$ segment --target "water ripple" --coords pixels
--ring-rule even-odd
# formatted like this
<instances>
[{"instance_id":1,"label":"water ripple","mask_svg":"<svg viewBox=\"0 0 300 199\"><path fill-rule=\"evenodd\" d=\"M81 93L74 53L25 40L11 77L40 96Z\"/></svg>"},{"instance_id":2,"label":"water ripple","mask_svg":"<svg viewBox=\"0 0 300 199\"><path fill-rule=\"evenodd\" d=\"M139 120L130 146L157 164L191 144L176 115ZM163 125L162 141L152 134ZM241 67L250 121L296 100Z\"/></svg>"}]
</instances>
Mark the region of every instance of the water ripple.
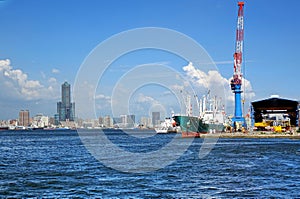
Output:
<instances>
[{"instance_id":1,"label":"water ripple","mask_svg":"<svg viewBox=\"0 0 300 199\"><path fill-rule=\"evenodd\" d=\"M137 174L123 173L106 167L91 156L82 144L76 132L28 132L24 133L16 132L0 133L0 196L6 198L71 198L75 197L82 198L218 198L295 198L299 197L300 183L300 161L299 156L300 140L272 139L220 139L209 155L201 159L197 157L203 140L199 139L194 142L185 153L174 163L158 171L145 174ZM135 142L129 138L119 140L120 136L115 132L109 136L114 142L131 151L138 151L145 152L157 149L170 141L173 135L158 135L150 139Z\"/></svg>"}]
</instances>

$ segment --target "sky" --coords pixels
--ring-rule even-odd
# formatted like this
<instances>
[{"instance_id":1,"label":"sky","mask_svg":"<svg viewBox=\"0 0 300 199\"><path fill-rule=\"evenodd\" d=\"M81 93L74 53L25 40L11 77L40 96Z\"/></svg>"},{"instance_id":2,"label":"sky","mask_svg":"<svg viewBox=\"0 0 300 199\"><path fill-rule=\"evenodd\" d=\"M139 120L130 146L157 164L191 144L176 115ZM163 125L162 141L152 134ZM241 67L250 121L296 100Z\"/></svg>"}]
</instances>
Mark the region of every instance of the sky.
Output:
<instances>
[{"instance_id":1,"label":"sky","mask_svg":"<svg viewBox=\"0 0 300 199\"><path fill-rule=\"evenodd\" d=\"M126 76L142 65L161 65L171 67L166 71L175 71L190 82L193 88L190 94L194 91L200 96L208 92L213 84L219 84L225 87L223 99L229 115L233 110L233 95L230 90L228 83L233 73L233 55L235 48L235 35L238 6L236 0L166 0L162 1L156 0L147 1L133 0L122 1L118 0L90 0L86 1L72 0L46 0L42 1L28 0L1 0L0 5L0 22L1 26L0 37L0 84L1 88L0 99L0 119L9 119L18 118L18 112L22 109L29 109L31 116L41 113L52 117L56 112L56 104L60 99L61 84L67 81L73 86L84 62L98 45L116 35L129 30L150 27L165 28L185 35L201 45L216 64L216 71L201 74L201 67L171 53L158 50L145 49L128 53L113 61L109 67L100 77L94 97L88 104L95 107L96 116L111 114L114 94L114 89L122 89L117 82L126 81ZM300 18L298 12L300 1L292 0L287 3L283 1L270 1L251 0L245 1L244 14L244 55L245 99L247 104L254 100L263 99L275 94L281 97L299 100L300 96L298 89L299 74ZM133 91L128 103L128 111L118 111L113 114L125 114L129 112L141 116L148 116L150 111L163 110L167 116L171 111L180 112L178 98L172 89L176 87L175 83L169 87L156 84L140 86ZM185 83L181 81L182 85L177 84L178 89L183 93ZM200 81L204 78L209 85L205 85ZM157 78L157 70L151 76ZM169 75L160 78L176 78Z\"/></svg>"}]
</instances>

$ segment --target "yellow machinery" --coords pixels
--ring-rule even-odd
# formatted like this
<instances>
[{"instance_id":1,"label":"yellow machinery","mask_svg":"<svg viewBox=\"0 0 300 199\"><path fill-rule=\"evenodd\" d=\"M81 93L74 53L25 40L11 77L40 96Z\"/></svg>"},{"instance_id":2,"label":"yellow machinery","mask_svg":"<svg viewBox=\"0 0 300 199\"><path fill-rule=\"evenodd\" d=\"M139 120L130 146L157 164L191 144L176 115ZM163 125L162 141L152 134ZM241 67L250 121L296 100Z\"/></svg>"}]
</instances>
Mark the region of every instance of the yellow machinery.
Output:
<instances>
[{"instance_id":1,"label":"yellow machinery","mask_svg":"<svg viewBox=\"0 0 300 199\"><path fill-rule=\"evenodd\" d=\"M253 125L259 130L267 130L271 129L275 132L281 133L279 132L284 132L289 129L291 125L290 124L290 120L282 120L278 121L270 120L264 120L261 122L257 122Z\"/></svg>"}]
</instances>

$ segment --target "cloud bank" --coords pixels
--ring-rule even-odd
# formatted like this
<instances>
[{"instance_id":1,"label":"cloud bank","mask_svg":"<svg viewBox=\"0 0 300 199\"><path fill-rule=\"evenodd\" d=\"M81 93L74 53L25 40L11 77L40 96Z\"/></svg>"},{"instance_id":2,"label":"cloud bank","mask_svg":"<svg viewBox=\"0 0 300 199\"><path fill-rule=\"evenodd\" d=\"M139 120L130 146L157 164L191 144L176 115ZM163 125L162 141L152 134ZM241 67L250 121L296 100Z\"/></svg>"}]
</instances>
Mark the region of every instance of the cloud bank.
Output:
<instances>
[{"instance_id":1,"label":"cloud bank","mask_svg":"<svg viewBox=\"0 0 300 199\"><path fill-rule=\"evenodd\" d=\"M48 99L46 100L57 98L59 89L54 89L57 83L55 78L51 78L47 81L49 81L49 85L43 85L40 81L36 80L31 80L26 73L19 69L14 69L11 65L10 59L0 60L0 73L1 91L0 98L6 100L33 100Z\"/></svg>"},{"instance_id":2,"label":"cloud bank","mask_svg":"<svg viewBox=\"0 0 300 199\"><path fill-rule=\"evenodd\" d=\"M203 94L204 94L209 91L211 96L217 96L223 98L221 99L225 99L224 102L225 106L227 103L229 106L234 103L234 95L230 87L231 78L228 79L224 77L216 70L211 70L206 73L197 68L190 62L188 65L183 67L183 70L188 80L192 83L196 90ZM255 93L253 91L250 81L246 79L243 79L242 83L243 81L242 87L244 91L243 94L244 98L249 101L254 97L255 97Z\"/></svg>"}]
</instances>

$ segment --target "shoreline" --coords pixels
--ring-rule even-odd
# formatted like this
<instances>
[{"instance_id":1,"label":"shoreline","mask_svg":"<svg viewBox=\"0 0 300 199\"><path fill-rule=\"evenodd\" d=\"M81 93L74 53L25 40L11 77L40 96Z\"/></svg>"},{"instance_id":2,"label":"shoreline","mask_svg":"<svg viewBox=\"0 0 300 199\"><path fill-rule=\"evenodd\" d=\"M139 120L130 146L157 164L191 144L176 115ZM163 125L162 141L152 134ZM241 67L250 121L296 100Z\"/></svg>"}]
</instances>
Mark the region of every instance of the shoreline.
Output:
<instances>
[{"instance_id":1,"label":"shoreline","mask_svg":"<svg viewBox=\"0 0 300 199\"><path fill-rule=\"evenodd\" d=\"M258 132L242 133L239 132L235 133L224 133L206 134L202 134L201 133L200 138L277 138L296 139L300 139L300 133L288 134L278 133L274 134L273 132L264 132L264 134L260 133L262 132Z\"/></svg>"},{"instance_id":2,"label":"shoreline","mask_svg":"<svg viewBox=\"0 0 300 199\"><path fill-rule=\"evenodd\" d=\"M276 138L283 139L300 139L300 132L296 132L296 131L288 133L287 132L283 133L275 133L271 131L252 131L250 132L244 132L246 133L238 132L233 132L229 133L229 132L207 133L201 133L196 136L196 138L245 138L255 138L260 139L271 138L278 139ZM36 130L31 129L5 130L0 130L0 132L47 132L51 131L56 132L65 132L76 131L80 129L70 129L60 128L58 129L34 129ZM129 129L131 130L141 133L145 130L149 130L151 131L152 129ZM102 130L120 131L125 130L130 130L128 129L101 129ZM101 130L99 129L82 129L80 130L87 131L94 131ZM171 132L173 133L165 133L168 134L181 134L181 136L182 136L182 132L175 133ZM195 136L189 136L191 137L181 137L183 138L195 138Z\"/></svg>"}]
</instances>

